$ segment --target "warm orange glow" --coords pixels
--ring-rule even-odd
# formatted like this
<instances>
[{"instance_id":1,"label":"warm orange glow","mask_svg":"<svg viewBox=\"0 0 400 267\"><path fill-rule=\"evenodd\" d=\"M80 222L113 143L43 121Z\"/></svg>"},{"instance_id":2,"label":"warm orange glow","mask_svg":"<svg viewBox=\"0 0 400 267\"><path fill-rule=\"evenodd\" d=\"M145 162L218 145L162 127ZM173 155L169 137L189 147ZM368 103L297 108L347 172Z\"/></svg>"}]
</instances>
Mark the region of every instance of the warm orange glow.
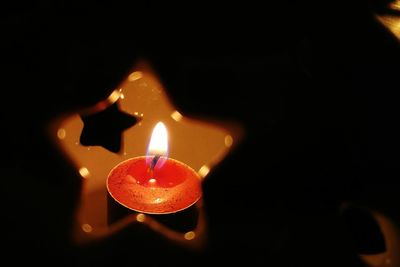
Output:
<instances>
[{"instance_id":1,"label":"warm orange glow","mask_svg":"<svg viewBox=\"0 0 400 267\"><path fill-rule=\"evenodd\" d=\"M132 73L131 73L128 78L129 82L130 80L131 82L139 79L142 78L143 74L141 71L136 71Z\"/></svg>"},{"instance_id":2,"label":"warm orange glow","mask_svg":"<svg viewBox=\"0 0 400 267\"><path fill-rule=\"evenodd\" d=\"M58 147L73 164L83 183L79 207L76 211L76 222L79 227L73 228L78 233L73 233L74 241L90 241L92 237L98 236L84 233L105 232L104 237L114 234L114 227L120 227L119 221L110 225L108 219L108 193L105 184L111 169L127 159L138 157L147 156L146 164L150 167L157 153L162 152L154 168L155 173L162 170L164 165L173 159L179 160L197 172L201 179L208 175L241 139L241 126L229 123L188 118L179 112L169 97L166 89L151 68L140 64L129 74L126 80L122 81L108 97L94 105L86 107L82 112L75 112L58 117L51 123L50 132ZM118 104L118 109L122 112L135 116L139 121L135 126L125 130L121 137L121 153L112 153L100 146L84 146L79 141L84 125L81 116L95 114L108 108L114 103ZM189 233L173 232L166 226L155 230L172 241L181 241L195 245L203 240L204 231ZM163 206L169 199L162 195L155 195L162 182L161 177L149 175L149 179L145 181L154 197L149 203L154 206ZM163 122L167 128L162 142L150 142L153 130L155 136L158 131L156 126L157 122ZM139 213L132 214L134 223L152 225L154 221L146 215ZM197 224L206 228L206 222L203 216L199 216ZM137 179L127 174L125 180L137 184ZM192 206L201 213L205 212L200 205ZM152 146L156 143L163 144L163 148L159 146Z\"/></svg>"},{"instance_id":3,"label":"warm orange glow","mask_svg":"<svg viewBox=\"0 0 400 267\"><path fill-rule=\"evenodd\" d=\"M63 139L66 137L66 133L65 129L61 128L59 130L58 128L57 134L58 138L62 140Z\"/></svg>"},{"instance_id":4,"label":"warm orange glow","mask_svg":"<svg viewBox=\"0 0 400 267\"><path fill-rule=\"evenodd\" d=\"M188 232L184 234L184 238L187 240L192 240L194 239L196 235L195 236L195 232L191 231Z\"/></svg>"},{"instance_id":5,"label":"warm orange glow","mask_svg":"<svg viewBox=\"0 0 400 267\"><path fill-rule=\"evenodd\" d=\"M141 213L140 213L136 216L136 220L139 222L144 222L145 220L145 215Z\"/></svg>"},{"instance_id":6,"label":"warm orange glow","mask_svg":"<svg viewBox=\"0 0 400 267\"><path fill-rule=\"evenodd\" d=\"M233 143L233 139L231 135L226 135L224 140L226 147L231 147Z\"/></svg>"},{"instance_id":7,"label":"warm orange glow","mask_svg":"<svg viewBox=\"0 0 400 267\"><path fill-rule=\"evenodd\" d=\"M82 226L82 230L87 233L89 233L93 231L93 229L91 225L89 224L83 224Z\"/></svg>"},{"instance_id":8,"label":"warm orange glow","mask_svg":"<svg viewBox=\"0 0 400 267\"><path fill-rule=\"evenodd\" d=\"M120 98L120 94L121 94L119 90L114 90L108 98L108 99L110 103L114 103Z\"/></svg>"},{"instance_id":9,"label":"warm orange glow","mask_svg":"<svg viewBox=\"0 0 400 267\"><path fill-rule=\"evenodd\" d=\"M171 117L176 121L179 122L183 117L176 109L175 111L171 113Z\"/></svg>"},{"instance_id":10,"label":"warm orange glow","mask_svg":"<svg viewBox=\"0 0 400 267\"><path fill-rule=\"evenodd\" d=\"M79 171L80 175L84 178L88 178L89 174L90 174L89 170L85 167L83 167L79 169Z\"/></svg>"},{"instance_id":11,"label":"warm orange glow","mask_svg":"<svg viewBox=\"0 0 400 267\"><path fill-rule=\"evenodd\" d=\"M392 2L388 7L388 11L381 14L376 14L376 17L380 23L392 33L399 41L400 39L400 17L396 15L392 14L399 11L400 11L400 0L395 0L397 1L392 1Z\"/></svg>"},{"instance_id":12,"label":"warm orange glow","mask_svg":"<svg viewBox=\"0 0 400 267\"><path fill-rule=\"evenodd\" d=\"M152 134L149 145L149 147L148 151L149 155L156 155L165 156L167 155L168 147L168 135L166 127L163 122L158 122L154 128Z\"/></svg>"},{"instance_id":13,"label":"warm orange glow","mask_svg":"<svg viewBox=\"0 0 400 267\"><path fill-rule=\"evenodd\" d=\"M203 165L199 170L198 173L202 178L206 177L210 170L210 169L207 165Z\"/></svg>"},{"instance_id":14,"label":"warm orange glow","mask_svg":"<svg viewBox=\"0 0 400 267\"><path fill-rule=\"evenodd\" d=\"M394 10L400 11L400 1L398 0L395 1L390 4L390 8Z\"/></svg>"}]
</instances>

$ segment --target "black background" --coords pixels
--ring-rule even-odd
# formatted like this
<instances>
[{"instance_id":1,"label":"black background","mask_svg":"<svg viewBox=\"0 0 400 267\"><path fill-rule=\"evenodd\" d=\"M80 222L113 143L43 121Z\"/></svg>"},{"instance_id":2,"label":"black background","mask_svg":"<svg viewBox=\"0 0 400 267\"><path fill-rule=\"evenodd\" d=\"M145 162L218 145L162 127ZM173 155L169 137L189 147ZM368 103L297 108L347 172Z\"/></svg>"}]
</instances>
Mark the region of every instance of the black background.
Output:
<instances>
[{"instance_id":1,"label":"black background","mask_svg":"<svg viewBox=\"0 0 400 267\"><path fill-rule=\"evenodd\" d=\"M41 1L15 4L1 10L1 60L2 68L1 93L2 171L1 202L2 238L4 259L70 266L208 265L215 262L271 266L363 266L357 255L357 246L339 210L341 203L352 202L384 212L389 217L400 223L397 202L399 148L397 80L398 76L400 48L394 37L374 19L373 13L380 6L361 1L310 2L291 4L284 2L255 6L241 2L219 7L202 3L184 4L174 7L158 3L142 6L137 3L113 4L91 1L83 3ZM69 243L69 230L80 187L79 177L49 141L45 131L49 120L68 110L91 105L107 96L126 75L139 57L147 59L159 74L173 101L183 113L204 118L233 120L242 124L246 132L245 139L230 156L223 161L204 184L204 198L209 224L209 243L204 253L194 253L160 240L145 229L128 229L117 236L89 247L78 248Z\"/></svg>"}]
</instances>

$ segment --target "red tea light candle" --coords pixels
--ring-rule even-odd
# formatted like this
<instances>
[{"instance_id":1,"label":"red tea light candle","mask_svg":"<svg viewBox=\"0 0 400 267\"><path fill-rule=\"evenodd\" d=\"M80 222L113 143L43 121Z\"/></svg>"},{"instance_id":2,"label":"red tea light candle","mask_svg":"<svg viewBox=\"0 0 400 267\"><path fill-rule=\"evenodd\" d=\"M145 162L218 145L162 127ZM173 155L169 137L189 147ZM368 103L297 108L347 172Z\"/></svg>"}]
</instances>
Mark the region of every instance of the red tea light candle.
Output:
<instances>
[{"instance_id":1,"label":"red tea light candle","mask_svg":"<svg viewBox=\"0 0 400 267\"><path fill-rule=\"evenodd\" d=\"M167 157L168 145L168 137L165 125L160 121L154 128L150 141L148 152L149 156L143 156L132 158L122 162L112 169L107 180L107 188L109 193L114 200L129 209L139 212L154 214L164 214L177 212L186 209L198 201L202 195L201 186L201 179L197 173L187 165L179 161Z\"/></svg>"}]
</instances>

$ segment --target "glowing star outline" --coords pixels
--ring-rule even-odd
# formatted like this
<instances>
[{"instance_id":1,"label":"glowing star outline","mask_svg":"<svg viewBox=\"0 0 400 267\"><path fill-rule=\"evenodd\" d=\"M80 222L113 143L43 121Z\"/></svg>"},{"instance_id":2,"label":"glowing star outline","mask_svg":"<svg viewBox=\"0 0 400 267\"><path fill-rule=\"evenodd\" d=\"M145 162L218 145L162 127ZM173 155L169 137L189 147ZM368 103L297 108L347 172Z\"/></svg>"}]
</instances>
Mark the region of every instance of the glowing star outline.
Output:
<instances>
[{"instance_id":1,"label":"glowing star outline","mask_svg":"<svg viewBox=\"0 0 400 267\"><path fill-rule=\"evenodd\" d=\"M238 124L228 122L216 124L187 118L174 108L154 72L146 62L140 62L133 71L109 97L90 108L57 118L52 122L49 128L50 137L70 161L82 178L82 188L80 204L76 212L75 225L73 232L73 241L78 244L82 244L105 238L129 226L137 223L146 225L151 229L170 240L188 248L199 249L205 246L206 234L206 224L204 211L201 198L195 205L198 212L198 219L196 228L186 233L177 232L169 228L150 216L135 212L111 225L107 225L107 191L105 182L111 169L119 163L129 158L141 155L145 155L152 128L155 122L162 121L167 124L170 137L170 148L169 157L181 160L197 171L200 177L205 178L213 168L217 164L226 156L233 146L237 144L242 136L242 129ZM83 126L82 115L95 113L105 109L116 102L120 111L139 118L140 122L122 132L122 145L120 153L113 153L100 146L83 146L79 141Z\"/></svg>"}]
</instances>

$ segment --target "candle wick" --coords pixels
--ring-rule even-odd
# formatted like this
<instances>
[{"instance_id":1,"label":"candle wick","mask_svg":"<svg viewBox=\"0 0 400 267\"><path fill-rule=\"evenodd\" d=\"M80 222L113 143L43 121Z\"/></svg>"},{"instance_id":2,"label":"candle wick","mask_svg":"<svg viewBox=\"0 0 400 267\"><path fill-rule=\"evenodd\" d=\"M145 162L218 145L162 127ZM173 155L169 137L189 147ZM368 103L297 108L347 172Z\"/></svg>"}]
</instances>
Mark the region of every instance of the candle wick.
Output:
<instances>
[{"instance_id":1,"label":"candle wick","mask_svg":"<svg viewBox=\"0 0 400 267\"><path fill-rule=\"evenodd\" d=\"M150 166L150 170L153 171L157 163L161 156L162 155L158 155L158 154L154 156L151 162Z\"/></svg>"}]
</instances>

